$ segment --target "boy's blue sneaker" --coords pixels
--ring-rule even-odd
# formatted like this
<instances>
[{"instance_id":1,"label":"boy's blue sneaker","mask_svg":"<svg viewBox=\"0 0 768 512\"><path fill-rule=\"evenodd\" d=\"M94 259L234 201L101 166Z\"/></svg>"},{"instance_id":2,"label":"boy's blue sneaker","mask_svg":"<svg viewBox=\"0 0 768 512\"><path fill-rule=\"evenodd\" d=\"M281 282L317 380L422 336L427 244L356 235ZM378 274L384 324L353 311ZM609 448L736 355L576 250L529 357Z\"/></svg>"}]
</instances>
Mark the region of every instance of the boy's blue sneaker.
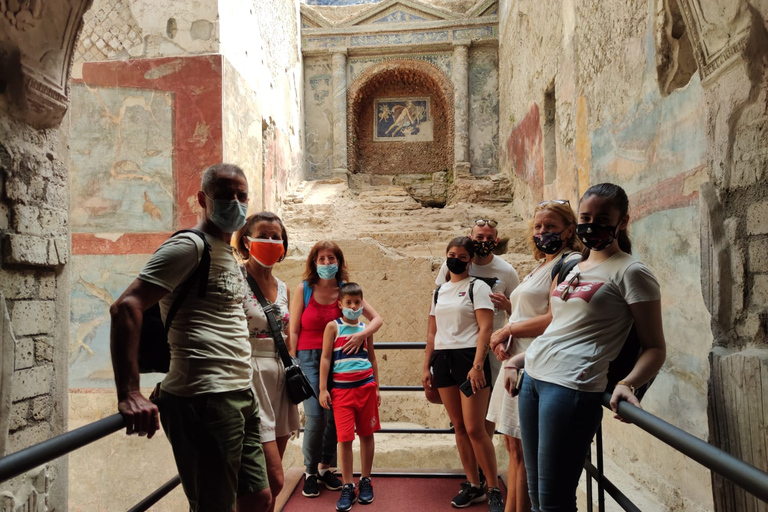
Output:
<instances>
[{"instance_id":1,"label":"boy's blue sneaker","mask_svg":"<svg viewBox=\"0 0 768 512\"><path fill-rule=\"evenodd\" d=\"M358 488L359 494L358 502L362 504L367 504L371 503L374 499L374 495L371 480L369 477L362 477L359 482Z\"/></svg>"},{"instance_id":2,"label":"boy's blue sneaker","mask_svg":"<svg viewBox=\"0 0 768 512\"><path fill-rule=\"evenodd\" d=\"M336 505L336 510L340 512L345 512L349 511L352 507L355 501L356 497L355 488L354 484L344 484L341 491L341 495Z\"/></svg>"}]
</instances>

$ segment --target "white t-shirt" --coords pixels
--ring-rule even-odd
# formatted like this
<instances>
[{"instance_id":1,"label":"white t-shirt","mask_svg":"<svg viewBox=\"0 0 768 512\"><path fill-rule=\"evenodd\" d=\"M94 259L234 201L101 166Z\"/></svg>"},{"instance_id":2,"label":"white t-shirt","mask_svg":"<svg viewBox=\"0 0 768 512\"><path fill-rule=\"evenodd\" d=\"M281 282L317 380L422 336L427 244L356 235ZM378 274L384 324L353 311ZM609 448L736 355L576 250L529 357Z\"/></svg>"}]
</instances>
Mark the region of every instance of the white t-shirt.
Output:
<instances>
[{"instance_id":1,"label":"white t-shirt","mask_svg":"<svg viewBox=\"0 0 768 512\"><path fill-rule=\"evenodd\" d=\"M520 283L518 274L512 265L504 260L494 255L490 262L484 265L478 265L473 262L469 264L469 275L472 276L486 278L498 278L504 286L504 296L509 297L514 290ZM447 264L444 260L435 280L436 285L443 284L449 280ZM505 311L500 311L499 314L494 315L494 331L499 329L505 325L507 319Z\"/></svg>"},{"instance_id":2,"label":"white t-shirt","mask_svg":"<svg viewBox=\"0 0 768 512\"><path fill-rule=\"evenodd\" d=\"M533 341L526 352L525 371L534 378L580 391L601 392L606 388L609 363L619 354L633 323L629 304L660 300L660 289L657 280L646 266L625 253L619 252L593 268L583 271L577 265L560 285L556 287L551 296L553 320L544 333ZM578 286L572 288L567 300L563 301L560 295L577 272L579 276Z\"/></svg>"},{"instance_id":3,"label":"white t-shirt","mask_svg":"<svg viewBox=\"0 0 768 512\"><path fill-rule=\"evenodd\" d=\"M479 328L475 315L475 309L488 309L493 310L493 304L490 299L490 287L481 280L475 280L473 287L474 308L469 296L469 289L472 278L468 277L458 282L448 282L441 285L438 292L437 304L435 304L433 293L430 315L435 316L437 328L434 345L435 350L476 348Z\"/></svg>"},{"instance_id":4,"label":"white t-shirt","mask_svg":"<svg viewBox=\"0 0 768 512\"><path fill-rule=\"evenodd\" d=\"M510 297L511 307L511 312L509 323L524 321L547 313L549 306L549 294L552 282L552 269L561 261L566 261L579 257L579 253L573 251L562 260L562 255L558 254L554 259L539 266L530 274L525 277L520 284L512 293ZM507 346L506 350L511 356L524 352L536 337L523 338L519 337L513 337L511 346Z\"/></svg>"},{"instance_id":5,"label":"white t-shirt","mask_svg":"<svg viewBox=\"0 0 768 512\"><path fill-rule=\"evenodd\" d=\"M230 245L206 234L206 238L211 247L211 263L206 293L203 298L197 297L197 283L193 284L173 320L168 336L171 353L170 369L162 383L162 390L178 396L194 396L200 394L241 390L250 388L252 368L250 362L251 349L248 339L248 329L243 308L243 277ZM160 310L164 320L177 294L176 289L196 268L205 249L202 239L191 233L183 233L164 242L137 277L170 291L160 302Z\"/></svg>"}]
</instances>

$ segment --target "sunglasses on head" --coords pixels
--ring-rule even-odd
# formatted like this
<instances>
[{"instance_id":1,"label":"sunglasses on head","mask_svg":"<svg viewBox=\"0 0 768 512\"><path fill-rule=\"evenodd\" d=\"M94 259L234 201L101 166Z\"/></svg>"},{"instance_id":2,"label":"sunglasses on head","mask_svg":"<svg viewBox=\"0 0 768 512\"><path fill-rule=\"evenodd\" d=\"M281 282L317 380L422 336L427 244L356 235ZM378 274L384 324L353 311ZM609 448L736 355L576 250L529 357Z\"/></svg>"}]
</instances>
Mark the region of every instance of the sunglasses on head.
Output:
<instances>
[{"instance_id":1,"label":"sunglasses on head","mask_svg":"<svg viewBox=\"0 0 768 512\"><path fill-rule=\"evenodd\" d=\"M539 203L539 207L545 205L549 203L554 203L562 205L570 205L570 204L569 200L565 199L556 199L552 200L546 200Z\"/></svg>"},{"instance_id":2,"label":"sunglasses on head","mask_svg":"<svg viewBox=\"0 0 768 512\"><path fill-rule=\"evenodd\" d=\"M496 228L498 224L497 221L488 219L478 219L476 220L475 221L475 225L481 227L483 227L487 225L492 228Z\"/></svg>"}]
</instances>

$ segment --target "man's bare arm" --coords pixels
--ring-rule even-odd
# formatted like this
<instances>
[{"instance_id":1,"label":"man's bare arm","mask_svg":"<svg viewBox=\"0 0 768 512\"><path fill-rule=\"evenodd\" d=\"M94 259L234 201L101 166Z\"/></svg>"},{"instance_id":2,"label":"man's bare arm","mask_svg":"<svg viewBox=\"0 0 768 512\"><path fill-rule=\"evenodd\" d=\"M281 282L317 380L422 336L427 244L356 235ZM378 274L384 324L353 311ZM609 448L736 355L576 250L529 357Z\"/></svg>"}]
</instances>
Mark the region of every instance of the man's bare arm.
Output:
<instances>
[{"instance_id":1,"label":"man's bare arm","mask_svg":"<svg viewBox=\"0 0 768 512\"><path fill-rule=\"evenodd\" d=\"M136 279L116 301L110 308L111 321L110 342L111 354L118 398L118 410L126 419L126 434L140 433L152 437L159 428L158 408L142 395L139 388L140 379L138 365L139 343L144 311L164 297L169 292L157 285Z\"/></svg>"}]
</instances>

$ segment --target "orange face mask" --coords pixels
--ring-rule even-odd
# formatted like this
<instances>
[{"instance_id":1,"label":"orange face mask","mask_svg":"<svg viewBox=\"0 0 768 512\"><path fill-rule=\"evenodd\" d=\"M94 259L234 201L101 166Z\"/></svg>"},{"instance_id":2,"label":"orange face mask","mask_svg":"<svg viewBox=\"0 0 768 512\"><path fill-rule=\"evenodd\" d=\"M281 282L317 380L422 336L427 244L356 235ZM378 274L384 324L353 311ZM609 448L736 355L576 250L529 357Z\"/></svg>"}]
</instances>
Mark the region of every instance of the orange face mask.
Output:
<instances>
[{"instance_id":1,"label":"orange face mask","mask_svg":"<svg viewBox=\"0 0 768 512\"><path fill-rule=\"evenodd\" d=\"M249 252L251 257L255 259L260 265L267 268L271 268L274 264L278 262L285 252L282 240L256 239L250 237L246 237L250 243L250 247Z\"/></svg>"}]
</instances>

